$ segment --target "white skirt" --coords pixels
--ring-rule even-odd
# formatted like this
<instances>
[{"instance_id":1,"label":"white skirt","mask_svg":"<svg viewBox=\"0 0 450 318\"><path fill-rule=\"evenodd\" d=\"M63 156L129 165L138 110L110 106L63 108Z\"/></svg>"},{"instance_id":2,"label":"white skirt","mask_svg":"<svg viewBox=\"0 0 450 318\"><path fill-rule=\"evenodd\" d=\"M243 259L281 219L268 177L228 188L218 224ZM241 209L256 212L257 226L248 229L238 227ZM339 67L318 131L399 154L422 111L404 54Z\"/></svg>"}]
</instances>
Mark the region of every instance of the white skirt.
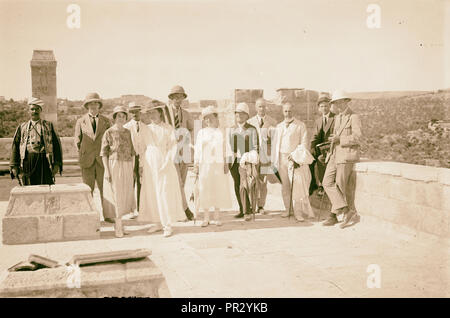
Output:
<instances>
[{"instance_id":1,"label":"white skirt","mask_svg":"<svg viewBox=\"0 0 450 318\"><path fill-rule=\"evenodd\" d=\"M105 177L103 183L103 209L107 211L104 212L105 215L115 215L116 219L124 215L133 212L136 208L136 204L133 185L134 182L133 177L133 161L129 161L109 160L109 164L112 180L111 184Z\"/></svg>"}]
</instances>

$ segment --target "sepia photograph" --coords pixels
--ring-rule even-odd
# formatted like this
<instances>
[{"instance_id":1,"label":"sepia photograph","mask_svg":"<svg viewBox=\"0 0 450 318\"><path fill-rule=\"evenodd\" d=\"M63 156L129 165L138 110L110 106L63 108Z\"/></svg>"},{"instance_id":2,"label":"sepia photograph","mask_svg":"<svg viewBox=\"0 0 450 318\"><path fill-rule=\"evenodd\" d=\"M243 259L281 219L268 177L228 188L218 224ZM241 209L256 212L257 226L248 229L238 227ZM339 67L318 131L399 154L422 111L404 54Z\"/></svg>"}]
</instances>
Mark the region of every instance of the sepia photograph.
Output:
<instances>
[{"instance_id":1,"label":"sepia photograph","mask_svg":"<svg viewBox=\"0 0 450 318\"><path fill-rule=\"evenodd\" d=\"M175 314L278 313L275 299L294 305L293 300L317 298L450 298L450 0L0 0L0 298L154 298L172 302L163 309Z\"/></svg>"}]
</instances>

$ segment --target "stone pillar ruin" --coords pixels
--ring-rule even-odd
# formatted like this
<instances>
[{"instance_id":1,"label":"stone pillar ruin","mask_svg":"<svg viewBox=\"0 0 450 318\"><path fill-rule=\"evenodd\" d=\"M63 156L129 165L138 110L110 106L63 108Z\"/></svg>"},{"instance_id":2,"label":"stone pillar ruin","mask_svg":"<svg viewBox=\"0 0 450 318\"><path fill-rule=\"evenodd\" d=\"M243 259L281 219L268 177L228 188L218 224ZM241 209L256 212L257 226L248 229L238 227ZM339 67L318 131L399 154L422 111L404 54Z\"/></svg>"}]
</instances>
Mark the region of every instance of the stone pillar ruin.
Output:
<instances>
[{"instance_id":1,"label":"stone pillar ruin","mask_svg":"<svg viewBox=\"0 0 450 318\"><path fill-rule=\"evenodd\" d=\"M32 96L39 98L44 101L45 105L42 114L43 119L51 121L56 124L57 120L57 103L56 80L56 67L57 63L52 50L34 50L31 62L30 63L31 67L32 87Z\"/></svg>"},{"instance_id":2,"label":"stone pillar ruin","mask_svg":"<svg viewBox=\"0 0 450 318\"><path fill-rule=\"evenodd\" d=\"M317 107L318 92L311 90L307 90L303 88L278 88L277 91L277 104L283 104L288 102L292 104L294 108L294 116L306 124L309 132L311 133L314 126L314 121L319 115Z\"/></svg>"},{"instance_id":3,"label":"stone pillar ruin","mask_svg":"<svg viewBox=\"0 0 450 318\"><path fill-rule=\"evenodd\" d=\"M255 106L256 100L263 97L263 89L235 89L234 94L234 100L236 105L241 102L244 102L248 104L250 113L250 117L256 115L256 111Z\"/></svg>"}]
</instances>

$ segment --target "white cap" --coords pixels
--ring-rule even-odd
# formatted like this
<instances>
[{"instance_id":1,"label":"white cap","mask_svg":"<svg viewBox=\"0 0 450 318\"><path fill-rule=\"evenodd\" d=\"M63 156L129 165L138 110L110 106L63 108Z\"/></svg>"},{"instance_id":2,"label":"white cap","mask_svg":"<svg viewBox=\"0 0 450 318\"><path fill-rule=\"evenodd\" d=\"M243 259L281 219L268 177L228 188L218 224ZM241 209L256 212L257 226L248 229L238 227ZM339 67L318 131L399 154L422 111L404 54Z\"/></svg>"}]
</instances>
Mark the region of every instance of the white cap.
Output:
<instances>
[{"instance_id":1,"label":"white cap","mask_svg":"<svg viewBox=\"0 0 450 318\"><path fill-rule=\"evenodd\" d=\"M203 109L201 115L203 120L206 116L213 114L217 114L217 111L215 107L213 106L207 106L207 107Z\"/></svg>"},{"instance_id":2,"label":"white cap","mask_svg":"<svg viewBox=\"0 0 450 318\"><path fill-rule=\"evenodd\" d=\"M243 102L242 102L238 104L237 105L235 111L235 113L239 112L243 112L247 114L248 116L249 114L249 108L247 104Z\"/></svg>"}]
</instances>

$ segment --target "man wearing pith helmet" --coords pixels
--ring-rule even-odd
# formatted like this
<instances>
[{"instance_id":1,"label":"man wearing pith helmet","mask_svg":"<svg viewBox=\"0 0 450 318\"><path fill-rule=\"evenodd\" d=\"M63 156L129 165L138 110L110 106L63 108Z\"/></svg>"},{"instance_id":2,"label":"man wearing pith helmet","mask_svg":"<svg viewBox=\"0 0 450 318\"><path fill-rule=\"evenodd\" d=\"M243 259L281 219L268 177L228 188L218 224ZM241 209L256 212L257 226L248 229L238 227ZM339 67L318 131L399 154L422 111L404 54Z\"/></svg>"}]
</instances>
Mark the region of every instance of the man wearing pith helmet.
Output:
<instances>
[{"instance_id":1,"label":"man wearing pith helmet","mask_svg":"<svg viewBox=\"0 0 450 318\"><path fill-rule=\"evenodd\" d=\"M193 220L193 215L188 206L185 194L184 188L187 175L188 165L193 162L191 150L192 138L192 134L194 127L193 121L188 111L187 111L181 107L183 100L187 98L187 94L182 86L177 85L173 87L168 95L169 101L168 107L170 124L173 126L178 142L178 148L177 155L175 159L175 164L179 177L182 196L182 205L188 220Z\"/></svg>"},{"instance_id":2,"label":"man wearing pith helmet","mask_svg":"<svg viewBox=\"0 0 450 318\"><path fill-rule=\"evenodd\" d=\"M41 114L44 102L38 98L33 97L28 101L30 120L19 125L16 130L13 140L10 161L10 172L12 179L16 178L24 185L29 185L54 184L54 177L58 172L62 174L62 149L59 137L54 128L52 122L41 119Z\"/></svg>"},{"instance_id":3,"label":"man wearing pith helmet","mask_svg":"<svg viewBox=\"0 0 450 318\"><path fill-rule=\"evenodd\" d=\"M337 214L344 214L344 219L340 227L344 228L352 225L358 221L359 217L353 207L353 196L352 189L349 189L349 182L353 169L354 163L359 161L360 157L360 140L362 135L361 130L361 124L359 116L352 111L349 106L351 99L344 91L337 91L333 93L331 101L332 107L338 114L335 119L333 132L329 137L331 144L329 154L326 161L328 162L323 181L323 186L332 204L332 209L328 219L322 224L326 226L331 226L337 223Z\"/></svg>"},{"instance_id":4,"label":"man wearing pith helmet","mask_svg":"<svg viewBox=\"0 0 450 318\"><path fill-rule=\"evenodd\" d=\"M91 188L91 193L93 193L96 181L99 190L103 207L103 188L104 168L100 154L102 138L105 132L111 125L109 120L105 116L98 114L103 105L101 98L98 93L88 93L83 103L83 107L89 112L77 120L75 128L75 141L79 156L79 162L81 169L83 182ZM104 210L103 214L105 221L113 223L116 215L109 215Z\"/></svg>"}]
</instances>

